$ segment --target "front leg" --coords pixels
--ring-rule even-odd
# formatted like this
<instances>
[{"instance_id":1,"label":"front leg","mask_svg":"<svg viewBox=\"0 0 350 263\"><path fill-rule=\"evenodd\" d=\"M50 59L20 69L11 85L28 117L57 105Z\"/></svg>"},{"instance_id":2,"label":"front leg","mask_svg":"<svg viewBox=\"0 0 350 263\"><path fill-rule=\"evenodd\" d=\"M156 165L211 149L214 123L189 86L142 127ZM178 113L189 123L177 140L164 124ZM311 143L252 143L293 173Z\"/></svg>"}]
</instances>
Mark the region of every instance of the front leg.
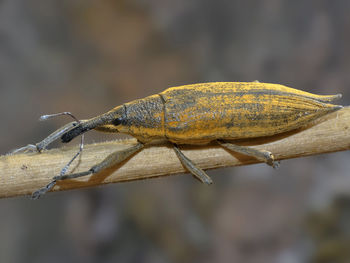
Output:
<instances>
[{"instance_id":1,"label":"front leg","mask_svg":"<svg viewBox=\"0 0 350 263\"><path fill-rule=\"evenodd\" d=\"M55 141L63 135L77 126L78 122L74 121L67 124L55 131L38 143L34 144L27 144L29 145L14 150L8 153L8 154L12 155L10 154L24 153L32 151L40 152L44 149L50 144Z\"/></svg>"},{"instance_id":2,"label":"front leg","mask_svg":"<svg viewBox=\"0 0 350 263\"><path fill-rule=\"evenodd\" d=\"M74 119L75 121L67 124L55 131L38 143L36 144L27 144L29 145L14 150L8 153L9 154L23 153L31 151L41 152L44 149L50 144L59 138L66 133L70 131L83 121L78 120L72 113L68 112L61 112L61 113L42 115L38 120L43 121L59 116L67 115ZM81 146L83 143L83 137L82 139Z\"/></svg>"},{"instance_id":3,"label":"front leg","mask_svg":"<svg viewBox=\"0 0 350 263\"><path fill-rule=\"evenodd\" d=\"M53 177L52 181L44 187L36 191L32 195L32 199L38 199L42 195L51 190L55 185L57 181L61 181L63 180L76 178L85 176L95 174L107 168L109 168L122 162L137 152L144 148L144 144L140 142L123 150L114 152L107 156L104 160L97 164L93 166L87 171L65 175L66 174L62 174L58 176Z\"/></svg>"}]
</instances>

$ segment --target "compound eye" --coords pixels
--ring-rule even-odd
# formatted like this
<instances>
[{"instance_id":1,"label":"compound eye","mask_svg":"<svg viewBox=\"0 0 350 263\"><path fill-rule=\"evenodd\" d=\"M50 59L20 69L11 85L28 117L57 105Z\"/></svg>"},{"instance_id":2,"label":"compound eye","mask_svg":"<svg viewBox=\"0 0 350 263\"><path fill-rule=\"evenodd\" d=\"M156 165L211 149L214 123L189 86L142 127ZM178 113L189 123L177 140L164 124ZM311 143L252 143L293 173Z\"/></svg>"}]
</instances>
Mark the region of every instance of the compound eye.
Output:
<instances>
[{"instance_id":1,"label":"compound eye","mask_svg":"<svg viewBox=\"0 0 350 263\"><path fill-rule=\"evenodd\" d=\"M112 123L113 125L117 126L123 123L121 122L123 121L122 118L117 118L113 120Z\"/></svg>"}]
</instances>

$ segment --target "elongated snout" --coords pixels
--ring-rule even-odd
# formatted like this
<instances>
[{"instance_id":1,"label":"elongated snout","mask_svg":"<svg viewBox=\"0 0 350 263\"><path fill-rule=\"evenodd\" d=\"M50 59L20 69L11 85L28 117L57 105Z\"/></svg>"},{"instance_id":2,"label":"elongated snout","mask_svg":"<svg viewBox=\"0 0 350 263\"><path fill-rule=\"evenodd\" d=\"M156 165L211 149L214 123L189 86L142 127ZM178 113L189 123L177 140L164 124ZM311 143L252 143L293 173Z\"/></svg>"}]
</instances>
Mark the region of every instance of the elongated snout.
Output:
<instances>
[{"instance_id":1,"label":"elongated snout","mask_svg":"<svg viewBox=\"0 0 350 263\"><path fill-rule=\"evenodd\" d=\"M76 127L62 135L61 137L61 141L64 143L68 143L69 142L76 137L85 132L93 128L85 127L81 124L83 123L81 123L76 126Z\"/></svg>"},{"instance_id":2,"label":"elongated snout","mask_svg":"<svg viewBox=\"0 0 350 263\"><path fill-rule=\"evenodd\" d=\"M77 124L77 126L64 134L61 136L61 140L64 144L65 143L69 142L76 137L90 130L105 124L109 122L111 118L110 114L104 114L99 116L98 116L89 120L83 121Z\"/></svg>"},{"instance_id":3,"label":"elongated snout","mask_svg":"<svg viewBox=\"0 0 350 263\"><path fill-rule=\"evenodd\" d=\"M116 125L120 124L123 113L124 108L122 107L116 107L110 111L104 114L103 114L91 119L82 121L78 123L76 127L63 134L61 137L61 142L65 143L69 142L76 137L90 130L100 128L103 130L104 125L111 124Z\"/></svg>"}]
</instances>

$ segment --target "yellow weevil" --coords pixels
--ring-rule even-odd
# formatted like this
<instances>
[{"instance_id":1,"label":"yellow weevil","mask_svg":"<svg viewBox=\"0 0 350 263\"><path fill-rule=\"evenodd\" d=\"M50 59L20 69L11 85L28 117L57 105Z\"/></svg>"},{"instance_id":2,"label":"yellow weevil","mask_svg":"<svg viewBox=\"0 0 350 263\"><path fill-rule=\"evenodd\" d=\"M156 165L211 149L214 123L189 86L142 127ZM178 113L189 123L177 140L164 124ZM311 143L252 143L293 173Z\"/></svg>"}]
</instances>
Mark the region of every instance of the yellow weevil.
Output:
<instances>
[{"instance_id":1,"label":"yellow weevil","mask_svg":"<svg viewBox=\"0 0 350 263\"><path fill-rule=\"evenodd\" d=\"M178 145L183 144L204 144L215 141L226 149L254 157L274 167L276 166L273 154L267 151L254 149L248 146L241 146L234 144L231 140L270 136L299 128L324 115L342 108L342 106L326 103L342 96L340 95L317 95L287 87L282 85L254 82L215 82L211 83L196 84L170 88L158 94L126 103L92 119L71 122L54 132L42 141L34 145L29 145L14 152L33 150L40 151L59 138L65 143L80 135L92 129L104 132L125 133L137 138L138 143L124 150L113 153L108 156L101 162L91 167L88 171L70 174L66 174L69 166L82 150L83 141L80 145L80 150L62 170L60 175L54 177L48 185L34 192L32 198L36 199L54 187L57 181L79 177L97 173L104 169L120 163L143 148L147 143L157 140L170 142L182 164L199 180L208 184L212 183L211 178L182 153ZM40 118L44 119L65 114L73 116L68 112L57 114L45 115Z\"/></svg>"}]
</instances>

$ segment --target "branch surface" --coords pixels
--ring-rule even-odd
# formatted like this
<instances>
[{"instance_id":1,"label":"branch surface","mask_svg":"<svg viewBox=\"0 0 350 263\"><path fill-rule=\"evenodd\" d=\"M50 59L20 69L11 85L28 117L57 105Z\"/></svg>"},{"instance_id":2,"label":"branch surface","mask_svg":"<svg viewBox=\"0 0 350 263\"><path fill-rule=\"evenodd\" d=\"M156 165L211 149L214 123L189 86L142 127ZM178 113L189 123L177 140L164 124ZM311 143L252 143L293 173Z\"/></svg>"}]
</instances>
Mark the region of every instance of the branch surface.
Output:
<instances>
[{"instance_id":1,"label":"branch surface","mask_svg":"<svg viewBox=\"0 0 350 263\"><path fill-rule=\"evenodd\" d=\"M324 116L303 129L271 137L238 142L237 144L250 145L256 148L271 151L278 160L345 150L349 149L350 143L350 108L348 107ZM46 185L54 176L59 174L62 169L77 151L78 146L47 150L42 153L34 153L0 156L0 198L31 194L34 191ZM95 186L103 184L137 180L176 174L186 172L172 148L168 145L150 145L120 165L91 176L60 182L54 187L53 191ZM180 146L185 155L204 169L208 169L257 163L253 158L229 152L217 145L212 144L205 146ZM127 139L86 145L79 161L72 164L75 172L85 171L111 153L125 148L137 142L133 139Z\"/></svg>"}]
</instances>

